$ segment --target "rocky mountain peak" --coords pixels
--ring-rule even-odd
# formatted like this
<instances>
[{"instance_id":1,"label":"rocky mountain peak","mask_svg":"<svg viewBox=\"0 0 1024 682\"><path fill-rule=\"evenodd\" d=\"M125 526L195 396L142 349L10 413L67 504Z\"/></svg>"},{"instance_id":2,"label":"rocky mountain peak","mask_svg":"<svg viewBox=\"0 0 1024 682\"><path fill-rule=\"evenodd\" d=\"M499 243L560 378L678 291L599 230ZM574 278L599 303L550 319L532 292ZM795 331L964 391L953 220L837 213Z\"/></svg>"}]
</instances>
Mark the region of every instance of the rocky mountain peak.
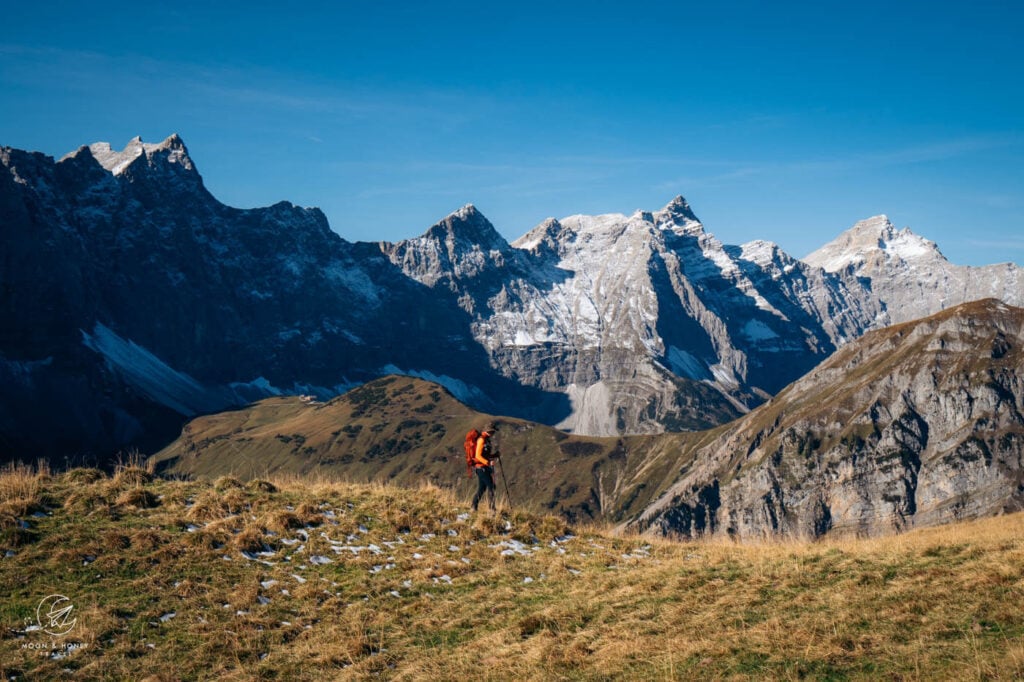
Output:
<instances>
[{"instance_id":1,"label":"rocky mountain peak","mask_svg":"<svg viewBox=\"0 0 1024 682\"><path fill-rule=\"evenodd\" d=\"M781 250L778 245L773 242L762 240L754 240L743 244L740 248L743 259L763 267L770 265L780 259L789 259L788 255Z\"/></svg>"},{"instance_id":2,"label":"rocky mountain peak","mask_svg":"<svg viewBox=\"0 0 1024 682\"><path fill-rule=\"evenodd\" d=\"M565 228L556 218L548 218L511 244L514 248L531 252L535 255L548 254L558 254L560 242Z\"/></svg>"},{"instance_id":3,"label":"rocky mountain peak","mask_svg":"<svg viewBox=\"0 0 1024 682\"><path fill-rule=\"evenodd\" d=\"M885 242L895 234L895 227L885 214L859 221L832 241L808 256L805 260L811 264L823 267L827 270L833 271L840 268L840 264L836 260L836 256L845 256L847 262L852 258L863 253L877 250L883 246Z\"/></svg>"},{"instance_id":4,"label":"rocky mountain peak","mask_svg":"<svg viewBox=\"0 0 1024 682\"><path fill-rule=\"evenodd\" d=\"M672 229L695 234L703 232L703 225L692 210L686 199L682 195L678 195L661 210L653 214L653 222L664 229Z\"/></svg>"},{"instance_id":5,"label":"rocky mountain peak","mask_svg":"<svg viewBox=\"0 0 1024 682\"><path fill-rule=\"evenodd\" d=\"M145 158L150 165L154 165L160 159L170 164L174 164L187 171L194 172L195 168L183 140L178 134L174 133L159 144L151 144L143 142L140 136L133 137L121 151L113 150L109 142L98 142L88 146L93 157L107 170L116 176L123 174L140 159Z\"/></svg>"},{"instance_id":6,"label":"rocky mountain peak","mask_svg":"<svg viewBox=\"0 0 1024 682\"><path fill-rule=\"evenodd\" d=\"M447 245L449 251L459 251L476 247L486 251L507 249L508 242L501 236L487 218L472 204L466 204L428 229L421 239L440 242Z\"/></svg>"},{"instance_id":7,"label":"rocky mountain peak","mask_svg":"<svg viewBox=\"0 0 1024 682\"><path fill-rule=\"evenodd\" d=\"M463 279L472 279L493 267L503 268L509 258L515 258L513 251L506 240L501 236L487 218L471 204L467 204L432 226L421 237L394 243L383 243L379 245L383 253L409 276L417 281L432 287L443 280L453 291L459 288L456 282Z\"/></svg>"}]
</instances>

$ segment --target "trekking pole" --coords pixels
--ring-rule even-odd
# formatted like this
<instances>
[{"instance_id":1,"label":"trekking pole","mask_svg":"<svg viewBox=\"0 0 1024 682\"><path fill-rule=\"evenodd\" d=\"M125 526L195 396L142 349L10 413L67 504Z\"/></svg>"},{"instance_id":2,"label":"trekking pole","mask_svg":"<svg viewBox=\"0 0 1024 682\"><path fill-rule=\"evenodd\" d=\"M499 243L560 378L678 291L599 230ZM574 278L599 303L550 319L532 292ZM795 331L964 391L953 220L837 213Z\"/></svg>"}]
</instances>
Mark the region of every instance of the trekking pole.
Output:
<instances>
[{"instance_id":1,"label":"trekking pole","mask_svg":"<svg viewBox=\"0 0 1024 682\"><path fill-rule=\"evenodd\" d=\"M503 482L506 492L506 498L507 498L510 510L512 509L512 503L510 497L509 490L506 477L504 473L502 461L500 458L498 459L499 469Z\"/></svg>"},{"instance_id":2,"label":"trekking pole","mask_svg":"<svg viewBox=\"0 0 1024 682\"><path fill-rule=\"evenodd\" d=\"M496 439L495 447L499 454L499 458L497 460L499 466L499 470L501 474L502 481L506 491L506 497L509 505L510 511L513 506L510 496L507 481L507 477L505 476L502 461L500 457L500 447L498 447L499 444Z\"/></svg>"}]
</instances>

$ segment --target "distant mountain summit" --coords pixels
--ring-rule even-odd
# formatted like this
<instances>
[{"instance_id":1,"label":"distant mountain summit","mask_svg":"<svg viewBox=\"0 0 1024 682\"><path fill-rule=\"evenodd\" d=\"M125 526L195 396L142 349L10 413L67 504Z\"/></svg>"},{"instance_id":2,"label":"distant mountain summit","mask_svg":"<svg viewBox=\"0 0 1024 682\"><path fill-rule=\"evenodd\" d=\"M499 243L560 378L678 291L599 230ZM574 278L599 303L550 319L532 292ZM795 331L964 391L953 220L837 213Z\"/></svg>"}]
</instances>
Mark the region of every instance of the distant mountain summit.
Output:
<instances>
[{"instance_id":1,"label":"distant mountain summit","mask_svg":"<svg viewBox=\"0 0 1024 682\"><path fill-rule=\"evenodd\" d=\"M585 435L639 434L708 428L748 412L866 330L933 312L975 296L1022 302L1020 268L1008 265L973 269L950 265L932 244L877 218L866 221L802 262L768 241L728 246L707 231L682 195L655 211L547 219L511 244L469 203L426 230L420 237L393 243L349 243L331 230L321 210L280 202L260 209L226 207L208 192L182 138L174 134L156 145L135 138L119 151L106 142L84 146L61 159L0 147L0 233L6 246L0 264L0 448L5 456L106 453L167 443L185 418L279 394L310 393L326 398L385 374L402 373L438 382L479 410L527 418Z\"/></svg>"},{"instance_id":2,"label":"distant mountain summit","mask_svg":"<svg viewBox=\"0 0 1024 682\"><path fill-rule=\"evenodd\" d=\"M835 274L848 283L855 280L868 283L867 289L885 314L875 326L910 321L967 302L994 296L1011 305L1024 305L1024 269L1012 263L979 267L960 266L949 263L935 243L917 235L907 228L898 231L888 218L883 215L861 221L832 241L804 258L805 262Z\"/></svg>"},{"instance_id":3,"label":"distant mountain summit","mask_svg":"<svg viewBox=\"0 0 1024 682\"><path fill-rule=\"evenodd\" d=\"M159 144L146 144L138 136L129 141L123 150L119 152L113 150L108 142L95 143L85 148L105 169L115 175L120 175L141 159L143 164L153 167L158 166L161 162L175 165L187 171L195 170L182 139L175 133Z\"/></svg>"}]
</instances>

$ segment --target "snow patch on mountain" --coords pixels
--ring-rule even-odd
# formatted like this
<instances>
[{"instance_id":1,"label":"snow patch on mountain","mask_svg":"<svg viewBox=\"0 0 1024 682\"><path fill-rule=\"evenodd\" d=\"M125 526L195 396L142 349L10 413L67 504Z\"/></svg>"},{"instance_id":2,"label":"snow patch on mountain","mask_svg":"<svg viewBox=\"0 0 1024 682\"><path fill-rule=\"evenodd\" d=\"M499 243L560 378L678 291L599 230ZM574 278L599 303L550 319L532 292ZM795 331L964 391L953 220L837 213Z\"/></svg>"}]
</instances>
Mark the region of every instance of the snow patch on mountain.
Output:
<instances>
[{"instance_id":1,"label":"snow patch on mountain","mask_svg":"<svg viewBox=\"0 0 1024 682\"><path fill-rule=\"evenodd\" d=\"M705 380L710 381L712 376L706 364L688 352L675 346L669 346L666 359L672 372L679 376L687 377L696 380Z\"/></svg>"},{"instance_id":2,"label":"snow patch on mountain","mask_svg":"<svg viewBox=\"0 0 1024 682\"><path fill-rule=\"evenodd\" d=\"M906 261L912 261L933 256L937 251L936 244L913 233L908 228L899 232L884 244L884 251L891 257L898 257Z\"/></svg>"},{"instance_id":3,"label":"snow patch on mountain","mask_svg":"<svg viewBox=\"0 0 1024 682\"><path fill-rule=\"evenodd\" d=\"M477 404L488 402L488 398L481 390L458 379L445 375L437 375L432 372L423 370L408 370L402 369L393 364L388 364L380 369L380 375L398 374L422 379L439 384L447 389L455 398L464 403Z\"/></svg>"},{"instance_id":4,"label":"snow patch on mountain","mask_svg":"<svg viewBox=\"0 0 1024 682\"><path fill-rule=\"evenodd\" d=\"M758 320L748 320L742 328L742 332L746 337L752 341L764 341L781 338L772 329L762 322Z\"/></svg>"},{"instance_id":5,"label":"snow patch on mountain","mask_svg":"<svg viewBox=\"0 0 1024 682\"><path fill-rule=\"evenodd\" d=\"M83 345L104 357L109 367L117 372L128 383L155 401L185 416L190 416L218 411L230 406L233 402L220 391L206 387L187 374L174 369L145 348L131 341L123 338L101 323L97 322L91 333L81 330Z\"/></svg>"}]
</instances>

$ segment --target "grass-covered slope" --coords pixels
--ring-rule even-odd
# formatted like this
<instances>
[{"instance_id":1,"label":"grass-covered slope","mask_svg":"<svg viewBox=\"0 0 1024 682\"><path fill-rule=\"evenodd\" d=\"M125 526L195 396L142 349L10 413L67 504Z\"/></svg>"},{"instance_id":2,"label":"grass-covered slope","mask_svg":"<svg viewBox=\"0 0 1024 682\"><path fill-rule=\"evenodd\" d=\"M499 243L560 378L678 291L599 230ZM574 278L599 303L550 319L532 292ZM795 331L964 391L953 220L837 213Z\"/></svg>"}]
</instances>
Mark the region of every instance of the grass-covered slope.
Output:
<instances>
[{"instance_id":1,"label":"grass-covered slope","mask_svg":"<svg viewBox=\"0 0 1024 682\"><path fill-rule=\"evenodd\" d=\"M1020 679L1024 670L1024 516L1014 515L872 541L751 546L655 541L566 526L560 518L515 512L473 515L449 493L428 485L417 489L333 483L324 479L183 481L155 480L147 470L128 465L111 477L85 469L52 476L23 467L6 469L0 481L0 679L219 680L436 679ZM75 626L60 637L39 629L37 608L58 593L74 606Z\"/></svg>"},{"instance_id":2,"label":"grass-covered slope","mask_svg":"<svg viewBox=\"0 0 1024 682\"><path fill-rule=\"evenodd\" d=\"M477 483L467 478L463 443L466 432L495 421L500 425L495 442L502 455L500 490L507 483L513 504L541 512L553 511L571 520L590 519L624 520L641 509L676 478L674 470L685 458L677 444L696 437L693 433L660 437L604 438L573 436L534 422L481 414L462 404L437 384L403 376L390 376L368 383L326 403L307 402L297 397L270 398L240 410L197 418L188 424L179 439L153 457L159 469L172 474L213 478L226 474L245 479L282 473L330 475L354 482L386 482L415 487L427 482L471 495Z\"/></svg>"}]
</instances>

